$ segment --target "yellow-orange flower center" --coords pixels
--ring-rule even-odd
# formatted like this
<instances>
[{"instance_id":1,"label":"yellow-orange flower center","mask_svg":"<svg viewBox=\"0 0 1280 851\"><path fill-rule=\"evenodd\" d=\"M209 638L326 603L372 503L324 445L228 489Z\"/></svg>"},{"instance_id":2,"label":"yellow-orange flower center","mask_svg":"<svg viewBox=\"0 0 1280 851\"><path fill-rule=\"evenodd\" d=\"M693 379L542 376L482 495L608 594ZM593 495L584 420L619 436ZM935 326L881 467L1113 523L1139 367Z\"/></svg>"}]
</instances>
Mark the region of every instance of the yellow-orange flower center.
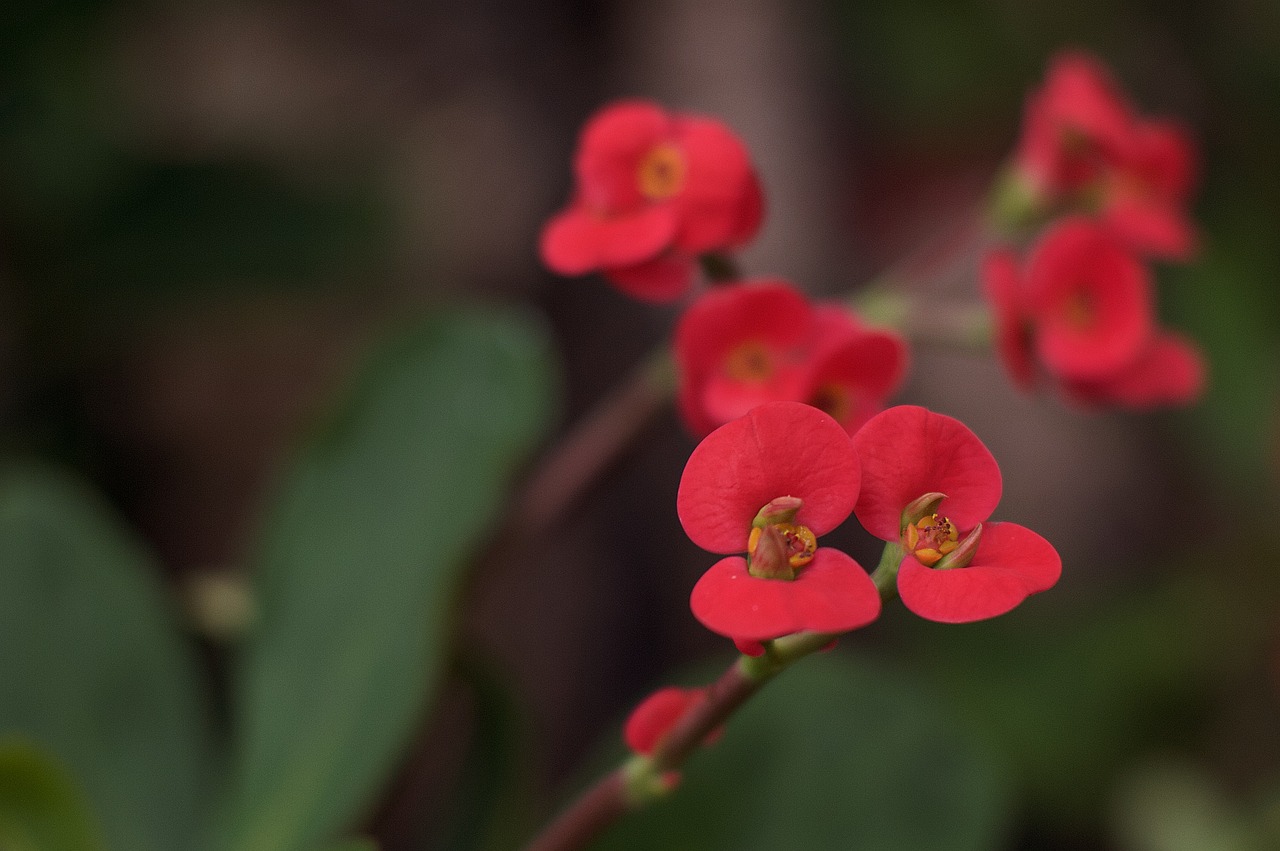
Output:
<instances>
[{"instance_id":1,"label":"yellow-orange flower center","mask_svg":"<svg viewBox=\"0 0 1280 851\"><path fill-rule=\"evenodd\" d=\"M723 368L725 374L733 380L745 382L761 382L769 378L773 372L773 359L768 348L758 341L750 340L738 345L729 352L724 361Z\"/></svg>"},{"instance_id":2,"label":"yellow-orange flower center","mask_svg":"<svg viewBox=\"0 0 1280 851\"><path fill-rule=\"evenodd\" d=\"M808 527L787 523L780 523L770 526L781 533L785 543L788 563L794 569L808 564L814 557L817 547L817 538ZM754 556L763 531L761 527L752 527L749 536L747 550L749 556Z\"/></svg>"},{"instance_id":3,"label":"yellow-orange flower center","mask_svg":"<svg viewBox=\"0 0 1280 851\"><path fill-rule=\"evenodd\" d=\"M686 176L686 161L681 151L672 143L662 143L651 149L640 162L637 174L638 184L641 194L650 200L658 201L667 199L675 195L683 188Z\"/></svg>"},{"instance_id":4,"label":"yellow-orange flower center","mask_svg":"<svg viewBox=\"0 0 1280 851\"><path fill-rule=\"evenodd\" d=\"M958 530L948 518L935 514L924 516L906 529L905 540L908 551L912 552L919 562L931 567L958 547Z\"/></svg>"}]
</instances>

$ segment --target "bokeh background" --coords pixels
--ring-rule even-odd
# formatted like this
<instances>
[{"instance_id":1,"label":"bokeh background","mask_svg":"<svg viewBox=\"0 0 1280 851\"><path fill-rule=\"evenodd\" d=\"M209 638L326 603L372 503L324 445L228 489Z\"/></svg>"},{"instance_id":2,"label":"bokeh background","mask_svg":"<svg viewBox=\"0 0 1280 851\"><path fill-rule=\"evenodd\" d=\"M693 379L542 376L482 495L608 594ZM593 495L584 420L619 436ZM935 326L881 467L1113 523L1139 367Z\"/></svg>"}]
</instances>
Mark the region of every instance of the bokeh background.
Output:
<instances>
[{"instance_id":1,"label":"bokeh background","mask_svg":"<svg viewBox=\"0 0 1280 851\"><path fill-rule=\"evenodd\" d=\"M1280 848L1280 584L1276 546L1280 357L1280 6L1259 0L1217 2L680 2L122 2L49 0L7 4L0 22L0 445L9 497L0 501L0 599L0 733L22 736L85 801L87 828L115 848L226 847L287 848L360 832L387 849L513 847L605 760L625 711L657 684L704 679L732 650L691 620L686 593L710 560L685 540L674 514L674 486L693 442L666 411L551 532L485 549L510 484L666 337L677 310L631 303L595 279L556 280L536 260L539 226L567 197L576 129L605 100L635 94L723 118L752 149L769 198L765 228L741 261L750 274L786 276L813 294L842 295L910 256L905 282L924 307L975 297L974 256L953 251L1015 141L1023 100L1056 50L1078 46L1103 58L1144 113L1177 117L1195 131L1204 167L1195 207L1204 247L1191 265L1158 268L1162 319L1200 341L1210 362L1210 391L1195 409L1151 415L1090 412L1013 393L996 363L977 353L920 347L901 399L961 417L993 448L1007 479L999 516L1040 530L1065 557L1061 586L993 623L944 629L895 608L832 654L770 687L769 702L689 772L687 795L615 835L616 847L1237 850ZM360 589L384 564L342 531L366 515L412 525L427 548L480 578L430 584L403 568L433 629L401 654L393 643L367 657L405 706L366 749L359 734L290 780L235 781L239 765L289 762L273 750L285 720L246 732L242 717L275 706L271 684L298 670L297 705L356 718L373 705L308 673L365 625L394 620ZM234 827L273 788L324 788L322 775L362 777L320 808L334 821L304 841ZM283 599L304 600L311 564L349 545L341 595L307 611L328 644L299 639L267 664L257 655ZM189 682L172 744L147 735L154 707L119 695L171 691L150 673L177 666ZM76 572L106 560L144 564L145 610L136 614ZM417 457L438 501L394 503L371 461ZM352 452L344 442L388 389L428 400ZM450 440L511 419L492 464ZM172 646L153 667L131 627L154 616ZM181 796L178 803L108 791L124 774ZM423 383L366 376L426 352ZM303 547L315 491L333 546ZM867 565L879 554L861 530L844 529L838 541ZM445 471L490 488L471 503ZM197 752L174 783L166 759ZM35 788L16 768L0 790ZM95 692L65 684L111 672ZM412 326L426 343L386 345ZM257 639L233 635L247 610ZM242 610L244 582L264 598Z\"/></svg>"}]
</instances>

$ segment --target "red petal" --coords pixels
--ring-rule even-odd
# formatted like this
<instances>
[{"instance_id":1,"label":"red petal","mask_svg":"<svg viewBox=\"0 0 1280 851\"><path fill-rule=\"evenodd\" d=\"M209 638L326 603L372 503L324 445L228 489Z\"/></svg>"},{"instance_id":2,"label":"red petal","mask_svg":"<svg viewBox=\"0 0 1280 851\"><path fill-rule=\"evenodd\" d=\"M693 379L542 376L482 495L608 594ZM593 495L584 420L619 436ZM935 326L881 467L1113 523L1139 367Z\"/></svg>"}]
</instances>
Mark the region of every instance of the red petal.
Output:
<instances>
[{"instance_id":1,"label":"red petal","mask_svg":"<svg viewBox=\"0 0 1280 851\"><path fill-rule=\"evenodd\" d=\"M692 255L739 245L751 238L759 224L762 205L759 188L747 151L739 138L720 122L699 116L681 116L676 123L676 138L686 158L686 178L677 202L681 210L681 227L677 239L677 246Z\"/></svg>"},{"instance_id":2,"label":"red petal","mask_svg":"<svg viewBox=\"0 0 1280 851\"><path fill-rule=\"evenodd\" d=\"M656 691L643 700L632 712L624 725L623 736L627 746L637 753L647 755L651 753L658 743L692 707L706 699L706 689L685 689L674 687L666 687Z\"/></svg>"},{"instance_id":3,"label":"red petal","mask_svg":"<svg viewBox=\"0 0 1280 851\"><path fill-rule=\"evenodd\" d=\"M1031 337L1016 257L1011 250L1002 249L991 252L984 258L981 273L984 295L993 309L995 328L995 342L997 353L1015 385L1024 390L1031 390L1035 383L1035 370L1031 346Z\"/></svg>"},{"instance_id":4,"label":"red petal","mask_svg":"<svg viewBox=\"0 0 1280 851\"><path fill-rule=\"evenodd\" d=\"M833 529L848 516L857 500L860 475L859 461L847 434L830 416L810 406L795 402L777 402L764 405L710 433L694 450L684 470L677 495L677 509L683 527L691 539L702 548L715 553L745 552L751 522L760 509L777 497L792 496L804 501L795 521L820 536Z\"/></svg>"},{"instance_id":5,"label":"red petal","mask_svg":"<svg viewBox=\"0 0 1280 851\"><path fill-rule=\"evenodd\" d=\"M819 548L812 562L800 570L793 581L756 578L748 573L745 559L735 556L721 560L703 575L692 591L690 604L694 615L707 629L738 641L763 641L802 631L838 633L858 628L875 620L881 608L879 591L858 563L842 552L829 548Z\"/></svg>"},{"instance_id":6,"label":"red petal","mask_svg":"<svg viewBox=\"0 0 1280 851\"><path fill-rule=\"evenodd\" d=\"M873 416L881 411L887 398L899 388L905 375L908 353L905 342L894 333L876 330L856 330L839 346L829 348L814 364L808 378L809 388L804 397L812 404L817 404L823 394L836 387L847 400L836 411L828 410L836 418L849 434L853 434Z\"/></svg>"},{"instance_id":7,"label":"red petal","mask_svg":"<svg viewBox=\"0 0 1280 851\"><path fill-rule=\"evenodd\" d=\"M1119 244L1099 223L1075 216L1061 221L1045 234L1032 253L1027 272L1027 301L1036 326L1036 344L1043 364L1056 375L1081 380L1107 375L1135 359L1150 340L1154 331L1152 285L1146 268Z\"/></svg>"},{"instance_id":8,"label":"red petal","mask_svg":"<svg viewBox=\"0 0 1280 851\"><path fill-rule=\"evenodd\" d=\"M813 324L813 311L804 295L784 281L758 281L719 287L704 294L685 312L675 331L675 352L680 384L680 405L686 424L694 434L706 434L714 427L746 412L750 407L768 401L800 398L797 382L789 379L785 387L777 386L772 375L760 382L745 382L725 375L720 385L712 391L719 401L707 399L708 383L723 373L726 359L735 348L747 343L756 343L766 351L775 367L787 367L798 355L798 348L806 341ZM746 385L740 394L723 384ZM730 404L730 397L740 397Z\"/></svg>"},{"instance_id":9,"label":"red petal","mask_svg":"<svg viewBox=\"0 0 1280 851\"><path fill-rule=\"evenodd\" d=\"M766 379L746 381L723 374L709 375L702 386L701 405L707 416L718 425L742 416L757 406L776 401L801 401L807 396L807 372L798 365L783 362L774 364L770 375ZM782 360L786 357L785 353L777 360Z\"/></svg>"},{"instance_id":10,"label":"red petal","mask_svg":"<svg viewBox=\"0 0 1280 851\"><path fill-rule=\"evenodd\" d=\"M694 260L690 257L672 252L667 252L647 261L631 266L608 268L603 270L604 276L622 292L636 299L653 303L662 303L674 301L684 294L692 284L696 272Z\"/></svg>"},{"instance_id":11,"label":"red petal","mask_svg":"<svg viewBox=\"0 0 1280 851\"><path fill-rule=\"evenodd\" d=\"M1116 405L1142 410L1193 403L1202 395L1205 383L1205 368L1202 356L1195 344L1173 333L1166 332L1158 336L1139 360L1131 367L1114 376L1099 382L1070 384L1065 388L1071 396L1086 403L1102 405Z\"/></svg>"},{"instance_id":12,"label":"red petal","mask_svg":"<svg viewBox=\"0 0 1280 851\"><path fill-rule=\"evenodd\" d=\"M1126 154L1133 142L1133 113L1102 64L1087 54L1071 51L1056 55L1049 69L1043 87L1029 97L1016 159L1019 167L1037 188L1052 195L1071 193L1096 179L1108 162Z\"/></svg>"},{"instance_id":13,"label":"red petal","mask_svg":"<svg viewBox=\"0 0 1280 851\"><path fill-rule=\"evenodd\" d=\"M550 269L561 274L577 275L603 268L629 266L650 260L669 246L676 225L675 210L669 205L654 205L623 216L602 218L591 213L581 204L569 208L551 219L543 230L540 247L543 260Z\"/></svg>"},{"instance_id":14,"label":"red petal","mask_svg":"<svg viewBox=\"0 0 1280 851\"><path fill-rule=\"evenodd\" d=\"M912 501L926 493L939 492L948 495L939 510L959 528L967 530L986 520L999 502L1002 486L1000 471L993 456L974 433L956 419L915 406L895 406L875 416L852 437L862 464L862 487L855 511L860 522L870 533L886 541L899 540L901 512Z\"/></svg>"},{"instance_id":15,"label":"red petal","mask_svg":"<svg viewBox=\"0 0 1280 851\"><path fill-rule=\"evenodd\" d=\"M1181 210L1157 199L1122 197L1111 202L1102 213L1103 224L1122 242L1147 255L1174 261L1187 261L1196 253L1198 240L1194 227Z\"/></svg>"},{"instance_id":16,"label":"red petal","mask_svg":"<svg viewBox=\"0 0 1280 851\"><path fill-rule=\"evenodd\" d=\"M588 120L582 131L575 161L579 195L587 205L603 214L619 213L644 205L646 201L639 189L638 174L641 161L654 146L672 138L673 124L665 111L654 102L642 100L627 100L613 103L601 109Z\"/></svg>"},{"instance_id":17,"label":"red petal","mask_svg":"<svg viewBox=\"0 0 1280 851\"><path fill-rule=\"evenodd\" d=\"M1046 590L1057 582L1061 571L1061 558L1049 542L1030 530L1012 523L994 523L984 526L977 553L969 567L948 570L934 570L924 566L912 556L907 556L901 564L897 584L899 595L907 608L921 617L945 623L961 623L981 620L1006 613L1018 605L1031 594Z\"/></svg>"},{"instance_id":18,"label":"red petal","mask_svg":"<svg viewBox=\"0 0 1280 851\"><path fill-rule=\"evenodd\" d=\"M1050 66L1043 91L1045 106L1051 120L1059 129L1083 135L1090 140L1111 147L1122 147L1128 143L1132 119L1132 111L1104 65L1094 57L1082 52L1068 51L1057 55Z\"/></svg>"}]
</instances>

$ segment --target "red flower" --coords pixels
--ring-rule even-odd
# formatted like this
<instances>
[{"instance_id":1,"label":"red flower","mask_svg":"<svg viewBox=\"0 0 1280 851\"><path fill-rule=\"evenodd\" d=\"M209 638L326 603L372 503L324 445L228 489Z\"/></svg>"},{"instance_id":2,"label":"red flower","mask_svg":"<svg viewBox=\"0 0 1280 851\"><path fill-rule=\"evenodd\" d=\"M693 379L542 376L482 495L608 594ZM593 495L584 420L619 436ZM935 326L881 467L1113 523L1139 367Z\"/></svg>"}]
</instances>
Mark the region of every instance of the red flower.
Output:
<instances>
[{"instance_id":1,"label":"red flower","mask_svg":"<svg viewBox=\"0 0 1280 851\"><path fill-rule=\"evenodd\" d=\"M675 353L679 372L679 406L689 430L700 436L767 401L803 401L828 412L851 434L880 409L902 381L907 361L907 347L897 335L864 328L850 311L834 305L812 306L800 292L784 281L761 281L721 287L705 294L683 315L676 331Z\"/></svg>"},{"instance_id":2,"label":"red flower","mask_svg":"<svg viewBox=\"0 0 1280 851\"><path fill-rule=\"evenodd\" d=\"M732 556L717 563L697 582L690 599L694 616L712 631L741 642L763 641L806 630L835 633L855 629L877 618L880 608L879 592L860 566L841 551L817 547L817 538L839 525L853 509L859 490L859 463L847 433L829 416L813 407L793 402L774 402L754 408L750 413L715 430L696 447L684 469L676 505L682 525L695 544L717 554L748 553L748 557Z\"/></svg>"},{"instance_id":3,"label":"red flower","mask_svg":"<svg viewBox=\"0 0 1280 851\"><path fill-rule=\"evenodd\" d=\"M1187 132L1171 122L1139 119L1099 62L1086 54L1069 52L1054 58L1043 87L1028 99L1021 139L1014 157L1014 168L1036 211L1043 213L1062 206L1093 214L1128 245L1144 253L1171 259L1185 259L1195 250L1196 236L1185 210L1194 181L1195 157Z\"/></svg>"},{"instance_id":4,"label":"red flower","mask_svg":"<svg viewBox=\"0 0 1280 851\"><path fill-rule=\"evenodd\" d=\"M753 238L763 214L759 183L742 142L720 122L700 116L668 113L652 101L632 100L613 103L595 114L583 129L575 159L576 191L570 204L547 223L541 237L541 256L548 267L561 274L578 275L600 270L625 293L650 301L671 301L683 293L691 283L697 256L739 246Z\"/></svg>"},{"instance_id":5,"label":"red flower","mask_svg":"<svg viewBox=\"0 0 1280 851\"><path fill-rule=\"evenodd\" d=\"M984 523L999 501L1002 487L998 465L982 442L958 420L914 406L896 406L873 417L852 439L862 463L862 486L855 510L858 519L875 537L902 545L904 554L898 568L897 590L906 608L927 619L951 623L975 621L1002 614L1014 608L1029 595L1053 587L1061 573L1060 557L1050 544L1034 532L1012 523Z\"/></svg>"},{"instance_id":6,"label":"red flower","mask_svg":"<svg viewBox=\"0 0 1280 851\"><path fill-rule=\"evenodd\" d=\"M666 687L656 691L643 700L632 712L625 723L623 732L624 740L630 749L642 755L650 754L686 713L707 699L706 688L685 689L676 687ZM707 738L708 743L718 737L720 731L713 731Z\"/></svg>"},{"instance_id":7,"label":"red flower","mask_svg":"<svg viewBox=\"0 0 1280 851\"><path fill-rule=\"evenodd\" d=\"M1035 363L1039 363L1068 396L1083 402L1145 408L1193 401L1203 389L1203 370L1197 350L1181 338L1158 331L1155 324L1151 281L1146 268L1098 224L1079 217L1066 219L1050 229L1033 249L1023 278L1014 255L1002 250L987 256L983 269L985 293L995 312L997 350L1016 384L1030 390L1035 384Z\"/></svg>"}]
</instances>

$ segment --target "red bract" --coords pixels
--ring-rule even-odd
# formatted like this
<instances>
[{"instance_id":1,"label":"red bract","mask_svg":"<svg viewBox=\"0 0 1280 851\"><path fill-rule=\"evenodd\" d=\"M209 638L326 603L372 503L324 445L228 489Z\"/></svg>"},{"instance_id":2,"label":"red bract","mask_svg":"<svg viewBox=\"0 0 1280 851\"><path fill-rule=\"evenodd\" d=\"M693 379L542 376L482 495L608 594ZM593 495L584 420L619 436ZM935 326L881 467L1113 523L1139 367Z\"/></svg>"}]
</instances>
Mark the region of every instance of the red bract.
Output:
<instances>
[{"instance_id":1,"label":"red bract","mask_svg":"<svg viewBox=\"0 0 1280 851\"><path fill-rule=\"evenodd\" d=\"M875 416L852 438L862 463L863 484L855 512L866 529L881 539L902 544L905 553L899 565L897 587L904 606L929 620L957 623L984 619L1007 612L1031 594L1052 587L1060 573L1060 560L1054 548L1033 532L1011 523L984 524L1001 496L1001 478L997 463L976 435L956 419L913 406L897 406ZM904 510L931 494L943 494L933 513L904 521Z\"/></svg>"},{"instance_id":2,"label":"red bract","mask_svg":"<svg viewBox=\"0 0 1280 851\"><path fill-rule=\"evenodd\" d=\"M677 509L683 527L693 541L708 551L725 554L747 552L749 556L722 559L699 580L691 596L692 613L710 630L740 641L762 641L805 630L844 632L867 624L879 614L880 600L875 585L855 561L837 550L816 547L817 537L833 529L847 518L858 498L860 467L848 435L830 416L810 406L793 402L774 402L759 407L710 433L694 450L684 470L677 495Z\"/></svg>"},{"instance_id":3,"label":"red bract","mask_svg":"<svg viewBox=\"0 0 1280 851\"><path fill-rule=\"evenodd\" d=\"M630 749L642 755L649 755L685 714L706 699L708 691L704 688L685 689L674 687L666 687L656 691L643 700L632 712L625 723L623 732L624 740ZM707 737L709 742L718 734L714 732Z\"/></svg>"},{"instance_id":4,"label":"red bract","mask_svg":"<svg viewBox=\"0 0 1280 851\"><path fill-rule=\"evenodd\" d=\"M650 301L670 301L682 294L690 284L698 255L737 247L749 241L758 229L762 214L762 199L757 178L742 142L721 123L701 116L669 113L650 101L634 100L612 103L594 115L584 127L575 159L576 190L570 204L548 222L541 236L541 256L548 267L561 274L578 275L599 270L627 294Z\"/></svg>"},{"instance_id":5,"label":"red bract","mask_svg":"<svg viewBox=\"0 0 1280 851\"><path fill-rule=\"evenodd\" d=\"M1051 64L1044 86L1028 99L1021 139L1014 159L1015 170L1035 207L1042 212L1064 207L1096 215L1105 226L1132 248L1161 258L1186 259L1195 249L1196 237L1185 210L1194 180L1195 156L1187 132L1171 122L1138 118L1115 86L1106 70L1094 57L1070 51L1059 56Z\"/></svg>"},{"instance_id":6,"label":"red bract","mask_svg":"<svg viewBox=\"0 0 1280 851\"><path fill-rule=\"evenodd\" d=\"M1146 269L1099 224L1079 217L1066 219L1047 231L1032 251L1024 276L1019 270L1016 258L1007 250L990 254L983 265L984 289L995 315L997 351L1016 384L1028 390L1034 386L1037 362L1068 397L1087 403L1143 408L1192 402L1203 389L1203 368L1196 348L1180 338L1160 331L1155 325L1151 283Z\"/></svg>"},{"instance_id":7,"label":"red bract","mask_svg":"<svg viewBox=\"0 0 1280 851\"><path fill-rule=\"evenodd\" d=\"M850 434L881 408L901 383L907 363L906 345L895 334L864 328L850 311L831 304L814 308L797 289L782 281L759 281L723 287L704 294L683 316L676 330L675 352L679 374L679 405L686 424L694 434L704 434L767 401L803 401L830 413Z\"/></svg>"}]
</instances>

